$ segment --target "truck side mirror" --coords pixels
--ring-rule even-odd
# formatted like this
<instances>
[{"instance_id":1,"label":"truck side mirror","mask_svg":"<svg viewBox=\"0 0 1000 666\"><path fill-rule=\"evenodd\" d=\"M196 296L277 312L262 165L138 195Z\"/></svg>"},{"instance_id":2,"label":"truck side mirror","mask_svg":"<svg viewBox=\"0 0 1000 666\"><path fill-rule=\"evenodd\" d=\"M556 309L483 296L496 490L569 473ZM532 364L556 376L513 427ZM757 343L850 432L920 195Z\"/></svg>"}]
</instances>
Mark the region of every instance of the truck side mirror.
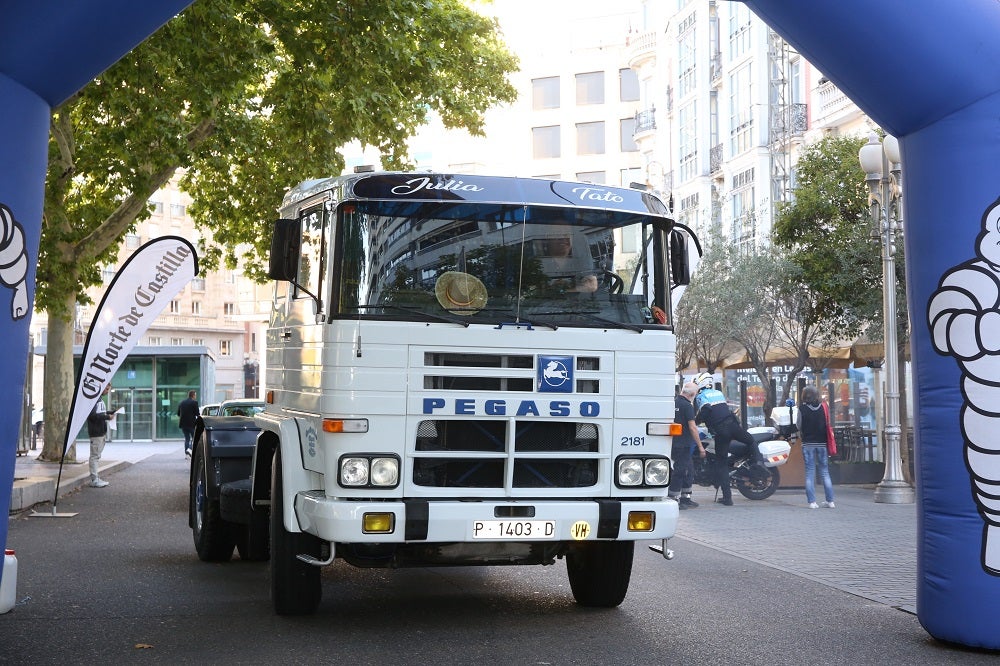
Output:
<instances>
[{"instance_id":1,"label":"truck side mirror","mask_svg":"<svg viewBox=\"0 0 1000 666\"><path fill-rule=\"evenodd\" d=\"M680 230L675 229L670 232L669 254L670 262L670 270L673 286L680 286L690 284L690 268L687 241L687 236Z\"/></svg>"},{"instance_id":2,"label":"truck side mirror","mask_svg":"<svg viewBox=\"0 0 1000 666\"><path fill-rule=\"evenodd\" d=\"M268 276L273 280L294 282L297 277L301 238L299 221L294 219L279 219L274 222L273 227L269 259Z\"/></svg>"}]
</instances>

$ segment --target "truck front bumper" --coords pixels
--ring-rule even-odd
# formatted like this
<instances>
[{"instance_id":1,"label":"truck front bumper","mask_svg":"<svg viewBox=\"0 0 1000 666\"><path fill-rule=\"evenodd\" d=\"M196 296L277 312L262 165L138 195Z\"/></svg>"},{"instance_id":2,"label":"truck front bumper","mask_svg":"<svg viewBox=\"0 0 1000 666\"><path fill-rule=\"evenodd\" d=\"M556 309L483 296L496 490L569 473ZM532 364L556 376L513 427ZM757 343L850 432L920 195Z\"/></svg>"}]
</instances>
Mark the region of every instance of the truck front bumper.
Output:
<instances>
[{"instance_id":1,"label":"truck front bumper","mask_svg":"<svg viewBox=\"0 0 1000 666\"><path fill-rule=\"evenodd\" d=\"M665 498L651 501L621 500L458 501L452 500L413 500L389 502L364 502L327 498L320 490L298 493L294 503L296 516L302 530L332 543L374 543L516 541L640 540L669 538L674 535L678 517L678 505L674 500ZM392 531L375 533L365 532L365 514L391 514Z\"/></svg>"}]
</instances>

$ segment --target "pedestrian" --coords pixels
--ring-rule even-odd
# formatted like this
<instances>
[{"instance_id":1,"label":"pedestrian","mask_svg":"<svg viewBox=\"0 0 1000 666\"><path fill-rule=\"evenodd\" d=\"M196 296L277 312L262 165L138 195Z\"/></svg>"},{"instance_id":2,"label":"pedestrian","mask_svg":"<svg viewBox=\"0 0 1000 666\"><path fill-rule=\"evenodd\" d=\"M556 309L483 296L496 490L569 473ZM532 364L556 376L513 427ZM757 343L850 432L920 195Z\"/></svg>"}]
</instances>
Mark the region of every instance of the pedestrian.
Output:
<instances>
[{"instance_id":1,"label":"pedestrian","mask_svg":"<svg viewBox=\"0 0 1000 666\"><path fill-rule=\"evenodd\" d=\"M110 391L112 387L109 383L103 390L87 418L87 429L90 442L89 470L90 474L89 487L100 488L106 487L110 484L99 477L99 463L105 446L108 429L108 422L115 418L115 413L109 413L103 399Z\"/></svg>"},{"instance_id":2,"label":"pedestrian","mask_svg":"<svg viewBox=\"0 0 1000 666\"><path fill-rule=\"evenodd\" d=\"M821 506L828 508L835 508L833 489L828 463L828 440L831 430L829 416L829 408L820 399L817 387L809 384L802 390L802 403L799 408L797 424L802 448L805 470L805 486L808 504L811 509L819 508L815 494L815 473L818 466L824 488L825 500Z\"/></svg>"},{"instance_id":3,"label":"pedestrian","mask_svg":"<svg viewBox=\"0 0 1000 666\"><path fill-rule=\"evenodd\" d=\"M731 484L729 478L728 461L730 442L735 439L744 443L753 451L757 450L756 443L752 435L748 433L730 409L722 392L715 388L713 376L706 372L696 376L693 381L699 389L694 404L697 423L704 423L714 438L715 446L715 485L722 493L722 498L716 501L726 506L732 506Z\"/></svg>"},{"instance_id":4,"label":"pedestrian","mask_svg":"<svg viewBox=\"0 0 1000 666\"><path fill-rule=\"evenodd\" d=\"M188 397L180 402L177 410L177 414L179 418L179 424L184 436L184 453L186 457L190 458L191 456L196 424L199 411L199 405L196 399L197 392L194 390L188 391Z\"/></svg>"},{"instance_id":5,"label":"pedestrian","mask_svg":"<svg viewBox=\"0 0 1000 666\"><path fill-rule=\"evenodd\" d=\"M675 400L675 409L674 422L683 425L682 433L672 439L671 456L674 466L668 491L669 496L678 501L679 509L696 508L699 504L692 499L693 475L694 477L693 453L696 447L702 459L707 455L701 442L695 419L695 414L692 401L698 392L698 386L692 382L688 382L683 385L680 393Z\"/></svg>"}]
</instances>

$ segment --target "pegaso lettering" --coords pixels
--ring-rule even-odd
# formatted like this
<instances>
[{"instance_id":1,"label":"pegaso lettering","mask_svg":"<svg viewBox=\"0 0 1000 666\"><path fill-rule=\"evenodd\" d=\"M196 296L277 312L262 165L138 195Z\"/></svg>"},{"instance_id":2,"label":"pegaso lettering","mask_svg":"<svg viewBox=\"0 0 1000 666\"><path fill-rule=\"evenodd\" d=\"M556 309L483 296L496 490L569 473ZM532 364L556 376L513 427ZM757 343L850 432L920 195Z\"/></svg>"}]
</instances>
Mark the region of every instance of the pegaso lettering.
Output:
<instances>
[{"instance_id":1,"label":"pegaso lettering","mask_svg":"<svg viewBox=\"0 0 1000 666\"><path fill-rule=\"evenodd\" d=\"M415 193L424 190L434 190L478 192L483 190L484 188L471 184L467 184L460 180L449 179L447 182L439 183L434 183L430 177L421 177L408 180L402 185L397 185L390 190L393 194L400 195L406 195Z\"/></svg>"},{"instance_id":2,"label":"pegaso lettering","mask_svg":"<svg viewBox=\"0 0 1000 666\"><path fill-rule=\"evenodd\" d=\"M580 200L585 201L600 201L618 203L624 203L624 197L614 194L612 191L597 189L589 187L577 187L572 189L573 193L578 195Z\"/></svg>"},{"instance_id":3,"label":"pegaso lettering","mask_svg":"<svg viewBox=\"0 0 1000 666\"><path fill-rule=\"evenodd\" d=\"M484 401L468 398L456 398L449 404L445 398L423 398L423 414L436 414L445 413L458 415L517 416L541 416L566 417L573 416L574 405L568 401L556 400L540 404L533 400L522 400L515 403L500 399L489 399ZM600 403L592 401L582 401L576 407L576 416L594 418L600 415Z\"/></svg>"}]
</instances>

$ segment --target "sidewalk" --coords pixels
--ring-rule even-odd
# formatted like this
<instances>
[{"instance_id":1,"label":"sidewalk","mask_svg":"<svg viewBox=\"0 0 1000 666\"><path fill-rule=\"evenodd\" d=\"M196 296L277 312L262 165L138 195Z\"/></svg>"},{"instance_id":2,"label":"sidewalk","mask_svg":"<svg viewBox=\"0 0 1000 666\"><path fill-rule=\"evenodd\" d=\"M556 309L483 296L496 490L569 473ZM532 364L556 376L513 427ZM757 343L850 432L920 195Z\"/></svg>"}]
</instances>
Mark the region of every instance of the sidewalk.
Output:
<instances>
[{"instance_id":1,"label":"sidewalk","mask_svg":"<svg viewBox=\"0 0 1000 666\"><path fill-rule=\"evenodd\" d=\"M701 505L697 508L682 511L672 548L682 557L684 539L778 569L911 613L916 614L917 563L916 558L916 504L884 504L874 502L874 486L836 485L834 489L836 509L808 509L804 489L782 489L765 501L749 501L734 491L734 507L714 503L714 489L695 488L694 499Z\"/></svg>"},{"instance_id":2,"label":"sidewalk","mask_svg":"<svg viewBox=\"0 0 1000 666\"><path fill-rule=\"evenodd\" d=\"M40 446L35 450L30 450L24 455L16 456L14 480L9 511L11 514L27 509L38 503L53 501L60 467L59 463L40 462L36 459L41 452ZM153 455L167 453L183 457L183 440L149 441L116 441L106 444L99 467L101 477L113 483L113 474ZM77 463L63 463L59 489L59 498L86 485L89 481L89 442L82 440L76 444Z\"/></svg>"}]
</instances>

